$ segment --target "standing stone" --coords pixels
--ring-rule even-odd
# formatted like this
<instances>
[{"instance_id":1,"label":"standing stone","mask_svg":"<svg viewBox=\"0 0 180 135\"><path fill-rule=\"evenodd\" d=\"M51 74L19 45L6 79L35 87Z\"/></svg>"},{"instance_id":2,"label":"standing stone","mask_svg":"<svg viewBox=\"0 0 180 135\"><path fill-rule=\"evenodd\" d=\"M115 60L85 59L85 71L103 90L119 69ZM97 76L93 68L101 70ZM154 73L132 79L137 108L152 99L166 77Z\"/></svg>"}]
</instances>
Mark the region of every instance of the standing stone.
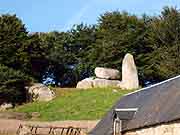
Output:
<instances>
[{"instance_id":1,"label":"standing stone","mask_svg":"<svg viewBox=\"0 0 180 135\"><path fill-rule=\"evenodd\" d=\"M93 77L89 78L87 78L78 82L76 88L83 89L93 88Z\"/></svg>"},{"instance_id":2,"label":"standing stone","mask_svg":"<svg viewBox=\"0 0 180 135\"><path fill-rule=\"evenodd\" d=\"M120 72L119 71L115 69L107 68L98 67L96 68L95 69L95 74L97 78L106 79L112 79L113 80L121 78L120 77Z\"/></svg>"},{"instance_id":3,"label":"standing stone","mask_svg":"<svg viewBox=\"0 0 180 135\"><path fill-rule=\"evenodd\" d=\"M133 56L132 55L128 53L129 54L126 54L123 60L122 67L122 83L120 85L121 88L126 89L135 89L139 88L139 84L138 75L136 67Z\"/></svg>"}]
</instances>

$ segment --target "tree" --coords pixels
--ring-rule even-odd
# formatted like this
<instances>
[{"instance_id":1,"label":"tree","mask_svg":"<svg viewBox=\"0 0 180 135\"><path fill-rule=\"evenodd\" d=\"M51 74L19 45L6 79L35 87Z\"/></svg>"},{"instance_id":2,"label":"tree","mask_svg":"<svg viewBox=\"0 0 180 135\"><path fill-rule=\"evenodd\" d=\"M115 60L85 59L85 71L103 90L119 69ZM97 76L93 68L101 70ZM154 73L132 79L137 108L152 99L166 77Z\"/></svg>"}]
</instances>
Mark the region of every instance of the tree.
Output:
<instances>
[{"instance_id":1,"label":"tree","mask_svg":"<svg viewBox=\"0 0 180 135\"><path fill-rule=\"evenodd\" d=\"M56 85L65 86L75 86L78 81L88 76L85 74L90 72L85 72L89 69L86 65L87 56L86 55L91 48L92 43L95 42L95 26L89 26L82 24L79 25L75 26L71 29L71 31L65 33L53 32L49 33L49 35L53 41L53 43L52 41L53 46L50 50L50 55L49 53L48 58L51 62L51 63L48 68L48 73L50 73L50 76L53 77Z\"/></svg>"},{"instance_id":2,"label":"tree","mask_svg":"<svg viewBox=\"0 0 180 135\"><path fill-rule=\"evenodd\" d=\"M180 68L180 12L175 8L171 8L165 7L160 16L154 16L152 17L144 15L141 17L123 12L116 11L112 12L107 12L99 17L97 25L87 25L83 24L75 25L70 31L64 32L59 32L55 31L47 33L34 33L29 34L21 20L14 15L4 15L0 16L0 64L6 67L10 70L21 72L25 75L30 76L40 82L49 82L62 87L74 87L78 81L90 76L94 76L94 68L98 66L113 68L117 68L121 72L122 60L125 54L129 53L133 54L138 68L140 81L143 86L147 81L152 82L158 82L176 75L180 73L179 66Z\"/></svg>"},{"instance_id":3,"label":"tree","mask_svg":"<svg viewBox=\"0 0 180 135\"><path fill-rule=\"evenodd\" d=\"M26 29L24 25L25 24L22 24L21 20L16 17L16 15L1 15L0 18L0 63L12 68L27 71L29 67L29 58L28 53L23 50L27 47L27 40L28 38Z\"/></svg>"},{"instance_id":4,"label":"tree","mask_svg":"<svg viewBox=\"0 0 180 135\"><path fill-rule=\"evenodd\" d=\"M150 66L149 65L149 69L152 71L146 74L147 78L149 77L151 79L160 81L177 75L180 74L180 69L179 71L180 65L180 12L175 8L173 8L165 7L159 17L155 17L151 22L150 28L151 26L151 28L148 34L148 41L150 45L151 43L153 50L153 52L149 54L149 58L148 62Z\"/></svg>"},{"instance_id":5,"label":"tree","mask_svg":"<svg viewBox=\"0 0 180 135\"><path fill-rule=\"evenodd\" d=\"M10 102L15 104L16 103L21 103L26 101L26 93L25 86L27 86L33 79L21 72L22 71L15 70L6 66L0 64L0 104L4 102Z\"/></svg>"},{"instance_id":6,"label":"tree","mask_svg":"<svg viewBox=\"0 0 180 135\"><path fill-rule=\"evenodd\" d=\"M121 72L122 60L123 58L126 53L132 53L135 57L137 63L138 69L140 69L139 65L141 65L140 62L142 62L138 57L143 54L146 54L149 48L145 40L147 29L146 23L147 19L141 18L139 18L134 15L129 15L128 13L124 12L115 11L113 12L106 12L105 14L101 15L98 22L97 31L97 35L96 42L94 43L92 48L88 54L90 65L94 65L94 67L100 66L114 68L119 69ZM139 72L143 72L142 68Z\"/></svg>"}]
</instances>

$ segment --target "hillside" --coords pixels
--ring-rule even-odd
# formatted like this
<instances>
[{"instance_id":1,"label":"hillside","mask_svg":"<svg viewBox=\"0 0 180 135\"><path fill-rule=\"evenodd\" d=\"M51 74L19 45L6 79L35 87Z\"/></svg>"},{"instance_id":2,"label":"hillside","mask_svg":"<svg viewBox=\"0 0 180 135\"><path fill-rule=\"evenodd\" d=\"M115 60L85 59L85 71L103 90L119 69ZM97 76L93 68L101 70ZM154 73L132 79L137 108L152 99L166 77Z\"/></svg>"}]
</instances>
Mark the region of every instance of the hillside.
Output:
<instances>
[{"instance_id":1,"label":"hillside","mask_svg":"<svg viewBox=\"0 0 180 135\"><path fill-rule=\"evenodd\" d=\"M125 94L126 94L133 91L131 90L124 90L109 88L100 88L84 90L76 89L63 89L57 88L55 90L57 97L53 100L52 101L47 103L39 102L25 104L14 109L13 111L18 112L22 112L29 113L30 115L34 112L35 112L40 115L36 120L46 121L65 120L94 120L99 119L104 115L106 111L108 111L115 102L121 97Z\"/></svg>"}]
</instances>

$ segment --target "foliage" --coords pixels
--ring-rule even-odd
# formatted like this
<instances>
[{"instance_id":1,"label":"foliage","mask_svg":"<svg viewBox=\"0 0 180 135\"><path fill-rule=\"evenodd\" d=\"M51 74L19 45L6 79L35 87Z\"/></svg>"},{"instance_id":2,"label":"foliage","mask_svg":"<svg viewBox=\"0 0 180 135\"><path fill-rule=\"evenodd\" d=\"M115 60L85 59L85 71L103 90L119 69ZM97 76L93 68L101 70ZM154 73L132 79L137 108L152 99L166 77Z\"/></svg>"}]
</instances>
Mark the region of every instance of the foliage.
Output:
<instances>
[{"instance_id":1,"label":"foliage","mask_svg":"<svg viewBox=\"0 0 180 135\"><path fill-rule=\"evenodd\" d=\"M27 34L26 29L20 20L14 15L4 15L0 16L0 63L12 68L16 69L20 69L24 71L28 70L29 64L28 66L29 57L27 53L23 50L26 48L26 41L28 37Z\"/></svg>"},{"instance_id":2,"label":"foliage","mask_svg":"<svg viewBox=\"0 0 180 135\"><path fill-rule=\"evenodd\" d=\"M0 18L0 99L1 99L0 103L5 102L19 103L25 101L26 96L25 95L25 86L27 82L31 80L29 76L31 76L28 74L32 71L31 70L30 56L26 50L27 50L29 37L25 27L21 20L19 19L14 15L10 15L6 14L8 15L1 15Z\"/></svg>"},{"instance_id":3,"label":"foliage","mask_svg":"<svg viewBox=\"0 0 180 135\"><path fill-rule=\"evenodd\" d=\"M7 67L3 65L0 65L0 103L4 102L19 103L26 101L26 95L25 86L29 84L27 83L33 79L27 76L23 73L20 71L15 70Z\"/></svg>"},{"instance_id":4,"label":"foliage","mask_svg":"<svg viewBox=\"0 0 180 135\"><path fill-rule=\"evenodd\" d=\"M126 53L132 53L136 59L138 55L146 53L147 49L146 44L144 40L144 38L146 34L146 27L144 19L140 19L133 15L129 15L129 14L125 12L121 13L121 12L116 11L114 12L108 12L103 15L99 18L99 24L97 34L97 38L93 48L92 49L90 54L89 52L89 61L91 61L91 64L94 64L94 67L100 66L114 68L121 70L122 59ZM139 62L137 58L136 60L138 64L139 64Z\"/></svg>"},{"instance_id":5,"label":"foliage","mask_svg":"<svg viewBox=\"0 0 180 135\"><path fill-rule=\"evenodd\" d=\"M46 33L28 33L25 26L21 20L14 15L0 15L0 64L7 67L7 70L13 70L13 72L20 72L24 74L24 76L30 76L35 80L48 84L51 84L55 86L68 87L74 87L78 81L94 75L94 68L98 66L114 68L121 70L122 59L126 53L133 53L139 74L140 82L142 86L146 85L146 82L154 83L180 74L180 11L175 8L165 7L159 16L150 16L144 15L140 17L135 15L132 15L126 12L112 11L114 12L107 12L99 16L97 24L93 25L77 24L70 31L62 32L55 31Z\"/></svg>"},{"instance_id":6,"label":"foliage","mask_svg":"<svg viewBox=\"0 0 180 135\"><path fill-rule=\"evenodd\" d=\"M92 48L91 44L96 41L95 40L95 32L96 30L95 26L88 26L81 24L73 27L74 28L70 31L65 33L63 31L62 33L54 32L49 33L49 37L51 37L53 46L50 50L50 54L48 56L49 60L51 63L48 68L48 73L53 76L53 77L57 86L59 82L62 87L65 86L75 86L78 81L88 76L89 76L89 67L86 62L87 62L87 56L86 58L87 52Z\"/></svg>"},{"instance_id":7,"label":"foliage","mask_svg":"<svg viewBox=\"0 0 180 135\"><path fill-rule=\"evenodd\" d=\"M107 89L99 88L86 90L64 89L56 89L56 93L57 95L56 99L55 99L48 103L44 103L40 102L26 104L22 106L20 106L14 110L13 111L29 113L30 114L33 112L39 112L41 117L37 120L51 121L56 120L93 120L100 119L111 107L117 100L125 94L126 94L133 91L127 90L123 90L117 89L116 88L117 92L114 92L112 88L105 88Z\"/></svg>"},{"instance_id":8,"label":"foliage","mask_svg":"<svg viewBox=\"0 0 180 135\"><path fill-rule=\"evenodd\" d=\"M160 16L153 19L153 20L150 25L150 30L148 34L147 41L148 39L149 44L151 44L153 50L151 54L149 54L149 58L148 63L149 63L149 67L151 67L151 71L149 75L145 75L147 76L151 75L151 78L156 78L157 80L161 80L175 76L179 74L180 74L180 69L179 71L180 65L180 13L177 9L165 7Z\"/></svg>"}]
</instances>

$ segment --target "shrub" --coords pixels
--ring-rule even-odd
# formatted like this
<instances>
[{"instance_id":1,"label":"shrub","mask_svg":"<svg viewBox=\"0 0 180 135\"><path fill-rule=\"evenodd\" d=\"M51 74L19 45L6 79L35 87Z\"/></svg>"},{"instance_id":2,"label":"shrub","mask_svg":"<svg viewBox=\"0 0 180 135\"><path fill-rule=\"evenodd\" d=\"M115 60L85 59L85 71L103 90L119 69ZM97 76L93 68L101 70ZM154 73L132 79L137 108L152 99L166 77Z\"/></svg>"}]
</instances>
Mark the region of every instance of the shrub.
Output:
<instances>
[{"instance_id":1,"label":"shrub","mask_svg":"<svg viewBox=\"0 0 180 135\"><path fill-rule=\"evenodd\" d=\"M0 104L4 102L11 102L15 104L16 103L21 103L25 101L26 101L26 93L25 86L29 84L28 83L32 81L32 78L25 74L21 72L8 67L0 64Z\"/></svg>"}]
</instances>

